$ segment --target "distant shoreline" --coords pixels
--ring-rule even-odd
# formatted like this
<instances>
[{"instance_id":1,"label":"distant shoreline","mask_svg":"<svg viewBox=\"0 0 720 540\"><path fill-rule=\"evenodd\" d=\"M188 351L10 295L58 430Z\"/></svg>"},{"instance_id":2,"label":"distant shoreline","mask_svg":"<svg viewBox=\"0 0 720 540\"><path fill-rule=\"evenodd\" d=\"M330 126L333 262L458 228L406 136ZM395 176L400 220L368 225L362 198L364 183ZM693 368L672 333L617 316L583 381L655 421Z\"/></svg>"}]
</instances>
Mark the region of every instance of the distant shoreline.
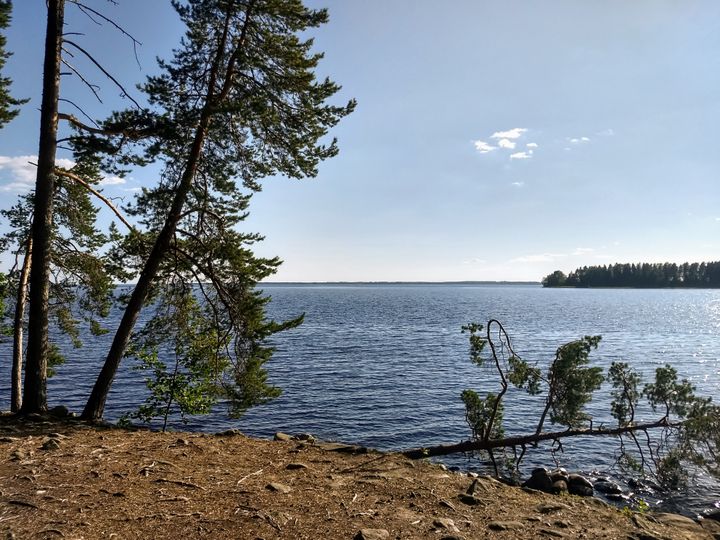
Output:
<instances>
[{"instance_id":1,"label":"distant shoreline","mask_svg":"<svg viewBox=\"0 0 720 540\"><path fill-rule=\"evenodd\" d=\"M301 286L322 285L326 286L331 285L345 286L350 285L528 285L539 286L542 284L538 281L325 281L297 282L263 281L258 285L276 285L281 286L286 285Z\"/></svg>"}]
</instances>

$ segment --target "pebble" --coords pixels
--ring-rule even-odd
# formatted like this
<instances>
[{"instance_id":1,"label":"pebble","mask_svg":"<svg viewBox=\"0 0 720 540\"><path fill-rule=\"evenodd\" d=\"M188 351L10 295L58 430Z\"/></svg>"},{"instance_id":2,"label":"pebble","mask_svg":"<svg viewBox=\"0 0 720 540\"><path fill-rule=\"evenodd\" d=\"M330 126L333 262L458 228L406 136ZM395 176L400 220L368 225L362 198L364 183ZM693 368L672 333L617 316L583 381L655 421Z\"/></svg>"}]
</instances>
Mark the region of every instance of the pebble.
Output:
<instances>
[{"instance_id":1,"label":"pebble","mask_svg":"<svg viewBox=\"0 0 720 540\"><path fill-rule=\"evenodd\" d=\"M487 524L490 530L501 531L522 529L524 526L521 522L515 521L493 521Z\"/></svg>"},{"instance_id":2,"label":"pebble","mask_svg":"<svg viewBox=\"0 0 720 540\"><path fill-rule=\"evenodd\" d=\"M459 528L455 524L453 520L449 518L436 518L433 522L433 526L437 529L447 530L451 532L456 532L454 533L460 532Z\"/></svg>"},{"instance_id":3,"label":"pebble","mask_svg":"<svg viewBox=\"0 0 720 540\"><path fill-rule=\"evenodd\" d=\"M272 491L286 494L291 492L292 490L289 486L279 483L274 482L272 483L267 484L266 489Z\"/></svg>"}]
</instances>

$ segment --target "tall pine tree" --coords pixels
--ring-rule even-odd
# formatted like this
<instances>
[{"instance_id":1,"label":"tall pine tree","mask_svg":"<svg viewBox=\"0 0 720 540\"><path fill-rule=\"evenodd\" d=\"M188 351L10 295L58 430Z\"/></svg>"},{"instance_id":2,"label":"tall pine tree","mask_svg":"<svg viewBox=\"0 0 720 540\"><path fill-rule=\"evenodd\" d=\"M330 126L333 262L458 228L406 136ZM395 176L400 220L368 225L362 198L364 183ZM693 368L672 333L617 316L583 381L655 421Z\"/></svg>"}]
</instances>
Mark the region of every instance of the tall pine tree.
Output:
<instances>
[{"instance_id":1,"label":"tall pine tree","mask_svg":"<svg viewBox=\"0 0 720 540\"><path fill-rule=\"evenodd\" d=\"M101 419L111 383L127 350L141 309L152 300L157 311L147 328L160 327L164 332L140 332L131 352L140 355L153 370L171 383L160 385L154 404L179 402L175 375L202 377L201 386L216 396L229 397L237 413L278 393L266 383L263 365L273 351L265 344L266 337L300 322L275 323L264 318L265 298L255 289L258 282L274 272L280 260L255 258L250 247L261 237L239 231L251 192L259 189L262 178L278 174L294 178L315 177L319 162L338 153L335 140L323 142L328 130L354 109L354 101L338 106L327 103L340 88L330 80L316 80L314 71L323 55L312 52L312 40L301 39L303 32L327 22L327 11L307 9L300 0L192 0L172 2L188 30L171 61L159 63L163 74L150 78L143 88L153 108L143 111L133 110L115 114L101 127L122 134L111 138L88 132L83 141L87 153L107 152L107 162L160 161L165 165L158 186L144 191L130 211L141 218L145 229L128 239L125 262L134 260L138 277L104 365L82 415L87 419ZM174 368L157 364L160 338L175 354ZM141 138L144 152L140 159L122 151L128 138Z\"/></svg>"}]
</instances>

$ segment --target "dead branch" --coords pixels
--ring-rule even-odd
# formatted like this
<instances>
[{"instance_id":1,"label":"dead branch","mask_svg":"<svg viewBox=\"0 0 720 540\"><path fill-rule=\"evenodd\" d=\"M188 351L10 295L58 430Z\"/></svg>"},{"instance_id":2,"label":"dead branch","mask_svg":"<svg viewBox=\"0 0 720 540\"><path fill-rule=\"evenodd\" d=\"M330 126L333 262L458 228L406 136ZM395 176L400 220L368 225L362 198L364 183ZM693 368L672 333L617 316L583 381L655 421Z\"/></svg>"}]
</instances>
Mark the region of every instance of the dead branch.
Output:
<instances>
[{"instance_id":1,"label":"dead branch","mask_svg":"<svg viewBox=\"0 0 720 540\"><path fill-rule=\"evenodd\" d=\"M63 42L74 47L79 51L87 58L109 79L121 90L122 94L130 100L138 109L142 108L138 102L129 94L122 84L103 67L90 53L76 43L70 40L64 39Z\"/></svg>"},{"instance_id":2,"label":"dead branch","mask_svg":"<svg viewBox=\"0 0 720 540\"><path fill-rule=\"evenodd\" d=\"M98 191L93 188L90 184L79 176L64 169L56 168L54 173L69 178L81 185L107 205L130 231L134 231L135 229L122 215L115 205L108 199Z\"/></svg>"},{"instance_id":3,"label":"dead branch","mask_svg":"<svg viewBox=\"0 0 720 540\"><path fill-rule=\"evenodd\" d=\"M484 450L488 451L497 448L507 448L515 446L532 445L545 441L558 441L565 438L583 436L616 436L639 431L646 431L651 429L668 428L678 428L682 426L683 422L670 422L666 417L654 422L611 428L583 428L510 437L499 439L477 440L470 440L455 444L433 446L433 447L409 449L400 453L411 459L419 459L429 457Z\"/></svg>"}]
</instances>

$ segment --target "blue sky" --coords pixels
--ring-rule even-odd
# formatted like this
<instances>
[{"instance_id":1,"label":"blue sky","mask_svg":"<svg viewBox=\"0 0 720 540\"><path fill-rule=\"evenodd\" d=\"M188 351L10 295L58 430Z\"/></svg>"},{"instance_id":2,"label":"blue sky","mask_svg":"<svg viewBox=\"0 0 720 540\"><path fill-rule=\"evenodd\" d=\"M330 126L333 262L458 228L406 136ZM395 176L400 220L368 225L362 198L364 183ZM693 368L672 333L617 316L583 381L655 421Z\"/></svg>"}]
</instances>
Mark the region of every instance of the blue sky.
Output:
<instances>
[{"instance_id":1,"label":"blue sky","mask_svg":"<svg viewBox=\"0 0 720 540\"><path fill-rule=\"evenodd\" d=\"M579 266L620 262L678 262L720 259L720 32L720 3L715 1L615 0L495 0L455 0L443 3L427 0L309 1L310 6L330 8L331 23L313 33L317 49L326 52L320 71L344 86L338 99L357 98L359 108L332 133L339 138L341 154L322 165L318 178L300 181L271 177L253 198L247 229L267 235L258 253L285 259L275 281L402 280L538 280L555 269L569 271ZM20 117L0 132L0 196L5 207L33 176L25 157L36 154L44 0L16 0L13 25L8 32L8 46L15 54L7 66L16 96L33 98ZM86 33L81 39L129 88L155 69L154 56L166 56L183 30L165 0L121 0L117 8L101 0L86 1L119 21L144 44L138 49L139 69L128 40L108 27L98 27L68 6L69 29ZM98 114L123 106L116 90L88 67L93 79L102 85L103 106L70 77L63 80L65 94ZM139 170L123 181L108 179L105 195L128 199L136 189L153 181L154 170Z\"/></svg>"}]
</instances>

